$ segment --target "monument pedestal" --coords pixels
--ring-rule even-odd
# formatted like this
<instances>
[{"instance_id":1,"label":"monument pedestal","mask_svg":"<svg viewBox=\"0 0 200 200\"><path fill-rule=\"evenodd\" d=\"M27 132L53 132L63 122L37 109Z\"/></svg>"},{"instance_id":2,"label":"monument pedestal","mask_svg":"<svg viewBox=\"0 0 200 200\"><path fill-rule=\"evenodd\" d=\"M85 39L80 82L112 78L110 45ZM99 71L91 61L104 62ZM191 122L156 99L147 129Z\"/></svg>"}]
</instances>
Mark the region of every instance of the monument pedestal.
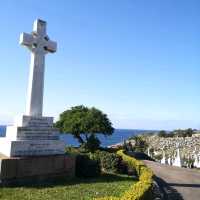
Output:
<instances>
[{"instance_id":1,"label":"monument pedestal","mask_svg":"<svg viewBox=\"0 0 200 200\"><path fill-rule=\"evenodd\" d=\"M7 127L6 134L6 138L0 138L0 152L5 155L9 157L30 156L53 155L64 154L65 145L63 141L59 140L59 134L57 129L53 128L53 117L38 117L26 116L22 116L21 120L17 120L14 126Z\"/></svg>"},{"instance_id":2,"label":"monument pedestal","mask_svg":"<svg viewBox=\"0 0 200 200\"><path fill-rule=\"evenodd\" d=\"M0 157L0 180L1 184L15 184L33 181L35 180L39 181L51 178L58 177L69 177L74 176L75 162L75 158L64 155L65 146L64 142L59 140L59 134L55 128L53 128L53 118L49 117L43 117L23 116L20 121L17 121L14 126L7 127L6 137L0 139L0 152L4 155Z\"/></svg>"},{"instance_id":3,"label":"monument pedestal","mask_svg":"<svg viewBox=\"0 0 200 200\"><path fill-rule=\"evenodd\" d=\"M15 157L11 158L1 157L0 160L0 179L1 185L20 184L28 183L37 182L53 179L58 178L64 178L68 179L74 177L75 175L75 157L64 155L51 155L49 156L26 157Z\"/></svg>"}]
</instances>

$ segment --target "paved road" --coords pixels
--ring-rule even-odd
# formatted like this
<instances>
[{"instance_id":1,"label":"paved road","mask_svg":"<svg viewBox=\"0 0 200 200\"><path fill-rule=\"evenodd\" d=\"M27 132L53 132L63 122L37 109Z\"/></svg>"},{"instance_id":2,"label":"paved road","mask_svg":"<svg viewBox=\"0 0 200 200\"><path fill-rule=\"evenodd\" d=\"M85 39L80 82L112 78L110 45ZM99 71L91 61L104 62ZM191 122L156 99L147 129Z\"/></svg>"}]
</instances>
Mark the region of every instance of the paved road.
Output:
<instances>
[{"instance_id":1,"label":"paved road","mask_svg":"<svg viewBox=\"0 0 200 200\"><path fill-rule=\"evenodd\" d=\"M154 173L157 177L156 179L164 193L164 199L169 200L200 200L200 171L182 168L165 165L158 163L150 161L144 161L146 165L150 167L154 172Z\"/></svg>"}]
</instances>

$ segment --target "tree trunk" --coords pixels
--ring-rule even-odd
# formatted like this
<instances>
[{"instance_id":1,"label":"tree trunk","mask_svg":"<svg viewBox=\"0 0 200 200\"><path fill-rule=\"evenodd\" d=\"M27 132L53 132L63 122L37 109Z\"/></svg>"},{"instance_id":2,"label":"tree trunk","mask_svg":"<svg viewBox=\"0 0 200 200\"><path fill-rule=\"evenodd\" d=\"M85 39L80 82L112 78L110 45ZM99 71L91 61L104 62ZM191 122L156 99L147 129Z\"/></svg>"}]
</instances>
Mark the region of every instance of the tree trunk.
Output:
<instances>
[{"instance_id":1,"label":"tree trunk","mask_svg":"<svg viewBox=\"0 0 200 200\"><path fill-rule=\"evenodd\" d=\"M85 134L86 140L87 143L88 141L88 134Z\"/></svg>"},{"instance_id":2,"label":"tree trunk","mask_svg":"<svg viewBox=\"0 0 200 200\"><path fill-rule=\"evenodd\" d=\"M79 143L82 144L84 144L84 140L82 139L80 135L76 135L75 137L77 138Z\"/></svg>"}]
</instances>

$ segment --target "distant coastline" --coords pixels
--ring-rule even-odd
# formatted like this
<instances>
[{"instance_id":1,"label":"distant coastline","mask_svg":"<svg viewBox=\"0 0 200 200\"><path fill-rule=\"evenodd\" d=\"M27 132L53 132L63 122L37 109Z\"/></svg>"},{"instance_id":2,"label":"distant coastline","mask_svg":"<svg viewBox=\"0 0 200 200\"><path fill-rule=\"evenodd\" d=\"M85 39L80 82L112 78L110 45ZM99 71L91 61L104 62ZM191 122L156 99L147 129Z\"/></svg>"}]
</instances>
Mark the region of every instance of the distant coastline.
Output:
<instances>
[{"instance_id":1,"label":"distant coastline","mask_svg":"<svg viewBox=\"0 0 200 200\"><path fill-rule=\"evenodd\" d=\"M149 132L152 130L147 130L129 129L115 129L115 131L112 136L109 136L105 137L101 135L98 136L101 142L102 147L103 146L107 146L114 145L120 143L121 143L125 140L131 137L132 136L147 132ZM68 134L61 134L60 139L61 137L61 140L65 141L66 145L77 146L80 144L74 139L72 135ZM0 137L1 137L5 136L6 126L7 125L0 125Z\"/></svg>"}]
</instances>

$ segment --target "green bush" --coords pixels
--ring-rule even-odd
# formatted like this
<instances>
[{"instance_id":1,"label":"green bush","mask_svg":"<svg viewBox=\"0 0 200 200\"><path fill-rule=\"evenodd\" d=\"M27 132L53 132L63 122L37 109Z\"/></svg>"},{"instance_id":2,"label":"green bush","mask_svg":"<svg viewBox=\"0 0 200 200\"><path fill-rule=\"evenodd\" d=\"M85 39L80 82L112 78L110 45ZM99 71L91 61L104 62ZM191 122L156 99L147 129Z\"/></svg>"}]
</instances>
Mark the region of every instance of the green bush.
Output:
<instances>
[{"instance_id":1,"label":"green bush","mask_svg":"<svg viewBox=\"0 0 200 200\"><path fill-rule=\"evenodd\" d=\"M89 151L92 152L97 151L95 150L99 149L101 143L99 139L93 134L91 135L90 135L87 141L87 142L82 145L82 148L84 148Z\"/></svg>"},{"instance_id":2,"label":"green bush","mask_svg":"<svg viewBox=\"0 0 200 200\"><path fill-rule=\"evenodd\" d=\"M115 153L111 153L104 151L98 151L94 153L90 153L90 157L91 159L99 161L101 166L101 170L104 172L109 172L113 173L120 172L121 168L123 168L122 166L123 162L122 164L122 158L118 155Z\"/></svg>"},{"instance_id":3,"label":"green bush","mask_svg":"<svg viewBox=\"0 0 200 200\"><path fill-rule=\"evenodd\" d=\"M76 160L76 176L79 177L86 177L84 178L90 177L94 177L99 176L101 172L100 168L100 164L99 161L95 160L91 160L87 155L77 155Z\"/></svg>"},{"instance_id":4,"label":"green bush","mask_svg":"<svg viewBox=\"0 0 200 200\"><path fill-rule=\"evenodd\" d=\"M65 153L68 154L72 155L76 155L80 154L80 152L79 148L78 148L71 146L66 146L65 149Z\"/></svg>"},{"instance_id":5,"label":"green bush","mask_svg":"<svg viewBox=\"0 0 200 200\"><path fill-rule=\"evenodd\" d=\"M107 172L111 172L115 173L119 171L119 168L120 158L117 154L113 153L109 153L105 152L107 153L103 153L101 159L100 158L101 166L102 170Z\"/></svg>"},{"instance_id":6,"label":"green bush","mask_svg":"<svg viewBox=\"0 0 200 200\"><path fill-rule=\"evenodd\" d=\"M111 196L100 198L96 198L96 200L151 200L152 198L152 189L153 179L152 181L153 174L151 170L145 166L142 162L135 159L125 154L124 154L123 150L120 150L116 153L121 156L126 163L128 163L129 167L135 168L137 172L139 177L139 181L135 184L130 187L120 198Z\"/></svg>"},{"instance_id":7,"label":"green bush","mask_svg":"<svg viewBox=\"0 0 200 200\"><path fill-rule=\"evenodd\" d=\"M130 168L132 169L130 169L127 164L127 163L123 161L122 157L120 157L120 160L118 169L119 173L124 174L131 175L135 175L136 173L135 174L135 169Z\"/></svg>"}]
</instances>

